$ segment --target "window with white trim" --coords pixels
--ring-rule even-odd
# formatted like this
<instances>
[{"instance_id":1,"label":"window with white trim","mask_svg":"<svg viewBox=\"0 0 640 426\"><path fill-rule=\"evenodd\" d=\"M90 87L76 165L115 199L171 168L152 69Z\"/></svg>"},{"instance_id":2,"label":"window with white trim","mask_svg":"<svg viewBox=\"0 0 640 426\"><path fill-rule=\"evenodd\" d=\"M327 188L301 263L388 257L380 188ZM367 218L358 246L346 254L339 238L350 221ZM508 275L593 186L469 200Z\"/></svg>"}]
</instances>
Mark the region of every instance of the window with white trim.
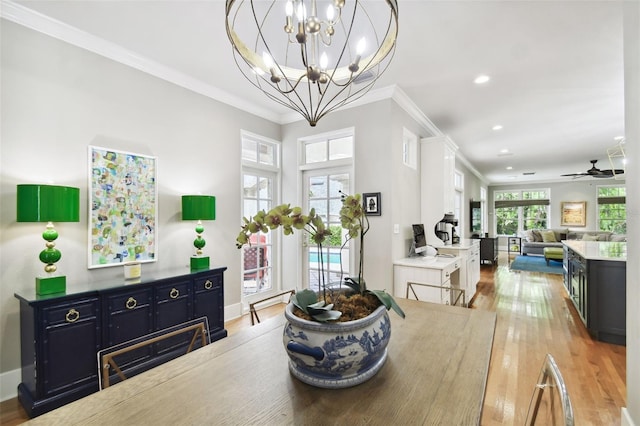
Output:
<instances>
[{"instance_id":1,"label":"window with white trim","mask_svg":"<svg viewBox=\"0 0 640 426\"><path fill-rule=\"evenodd\" d=\"M482 232L488 232L489 227L488 226L488 222L487 199L487 188L481 186L480 191L480 197L482 217Z\"/></svg>"},{"instance_id":2,"label":"window with white trim","mask_svg":"<svg viewBox=\"0 0 640 426\"><path fill-rule=\"evenodd\" d=\"M252 217L260 210L268 211L277 204L280 173L280 143L246 132L242 132L242 213L243 217ZM277 239L273 233L251 235L250 244L242 248L242 269L243 295L248 296L258 293L268 292L274 289L274 266L277 260Z\"/></svg>"},{"instance_id":3,"label":"window with white trim","mask_svg":"<svg viewBox=\"0 0 640 426\"><path fill-rule=\"evenodd\" d=\"M458 231L457 230L459 236L464 236L466 228L461 225L463 219L463 215L464 183L464 174L458 170L454 170L454 177L454 217L458 220L460 225Z\"/></svg>"},{"instance_id":4,"label":"window with white trim","mask_svg":"<svg viewBox=\"0 0 640 426\"><path fill-rule=\"evenodd\" d=\"M625 186L619 185L614 186L597 186L597 193L598 217L598 229L601 231L609 231L618 234L626 234L626 190Z\"/></svg>"},{"instance_id":5,"label":"window with white trim","mask_svg":"<svg viewBox=\"0 0 640 426\"><path fill-rule=\"evenodd\" d=\"M544 229L548 227L549 207L550 202L549 199L550 189L528 189L526 190L494 191L494 198L496 235L502 236L519 235L525 230L532 229Z\"/></svg>"}]
</instances>

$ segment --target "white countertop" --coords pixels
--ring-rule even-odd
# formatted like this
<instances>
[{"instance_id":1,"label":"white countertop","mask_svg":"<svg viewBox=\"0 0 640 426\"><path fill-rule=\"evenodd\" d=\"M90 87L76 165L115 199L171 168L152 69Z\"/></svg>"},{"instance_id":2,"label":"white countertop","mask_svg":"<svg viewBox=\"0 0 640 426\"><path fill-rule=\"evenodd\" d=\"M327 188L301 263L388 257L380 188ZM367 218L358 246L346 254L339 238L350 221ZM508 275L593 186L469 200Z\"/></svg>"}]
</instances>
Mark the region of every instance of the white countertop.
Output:
<instances>
[{"instance_id":1,"label":"white countertop","mask_svg":"<svg viewBox=\"0 0 640 426\"><path fill-rule=\"evenodd\" d=\"M570 248L584 258L588 260L626 261L626 242L608 242L592 241L570 240L566 240L562 243Z\"/></svg>"},{"instance_id":2,"label":"white countertop","mask_svg":"<svg viewBox=\"0 0 640 426\"><path fill-rule=\"evenodd\" d=\"M444 245L436 246L437 249L442 249L442 248L454 250L466 250L471 248L475 245L479 245L480 243L480 239L461 239L459 243L455 244L448 245Z\"/></svg>"},{"instance_id":3,"label":"white countertop","mask_svg":"<svg viewBox=\"0 0 640 426\"><path fill-rule=\"evenodd\" d=\"M414 257L399 259L394 261L393 264L403 266L418 267L432 269L445 269L457 261L459 262L461 259L460 257L434 256L424 256L420 257Z\"/></svg>"}]
</instances>

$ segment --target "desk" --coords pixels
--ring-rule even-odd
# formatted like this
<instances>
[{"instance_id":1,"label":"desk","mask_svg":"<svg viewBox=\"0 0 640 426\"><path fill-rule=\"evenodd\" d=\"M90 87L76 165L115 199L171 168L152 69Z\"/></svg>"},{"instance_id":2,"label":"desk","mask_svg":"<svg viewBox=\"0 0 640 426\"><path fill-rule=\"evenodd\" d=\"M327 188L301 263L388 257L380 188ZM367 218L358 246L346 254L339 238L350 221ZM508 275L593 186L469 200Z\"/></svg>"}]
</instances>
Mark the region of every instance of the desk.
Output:
<instances>
[{"instance_id":1,"label":"desk","mask_svg":"<svg viewBox=\"0 0 640 426\"><path fill-rule=\"evenodd\" d=\"M458 293L451 294L451 289L464 290L460 285L460 274L459 270L462 262L460 257L451 257L437 256L421 257L404 258L394 261L394 298L407 298L407 283L411 282L431 285L435 287L424 287L417 289L418 300L435 303L452 304L457 299ZM468 300L465 294L464 301Z\"/></svg>"},{"instance_id":2,"label":"desk","mask_svg":"<svg viewBox=\"0 0 640 426\"><path fill-rule=\"evenodd\" d=\"M31 420L30 424L146 424L169 425L196 424L278 424L339 424L360 423L388 425L393 424L466 425L479 424L489 365L496 318L495 313L400 299L399 303L407 315L405 321L391 312L392 330L388 359L379 373L367 382L352 388L333 390L314 388L299 381L290 375L282 342L283 316L271 319L96 393Z\"/></svg>"}]
</instances>

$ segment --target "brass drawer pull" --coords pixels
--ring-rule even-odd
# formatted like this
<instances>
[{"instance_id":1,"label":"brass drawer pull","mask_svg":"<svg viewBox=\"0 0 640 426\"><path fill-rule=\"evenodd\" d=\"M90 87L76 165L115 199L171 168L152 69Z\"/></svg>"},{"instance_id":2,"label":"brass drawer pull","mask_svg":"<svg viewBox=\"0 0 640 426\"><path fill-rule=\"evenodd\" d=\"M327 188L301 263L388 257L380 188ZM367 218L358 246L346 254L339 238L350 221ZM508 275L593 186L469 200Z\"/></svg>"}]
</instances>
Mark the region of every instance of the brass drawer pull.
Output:
<instances>
[{"instance_id":1,"label":"brass drawer pull","mask_svg":"<svg viewBox=\"0 0 640 426\"><path fill-rule=\"evenodd\" d=\"M213 286L213 284L211 280L207 280L204 284L204 288L208 290L210 290Z\"/></svg>"},{"instance_id":2,"label":"brass drawer pull","mask_svg":"<svg viewBox=\"0 0 640 426\"><path fill-rule=\"evenodd\" d=\"M125 305L127 309L134 309L137 305L137 301L133 297L129 297L129 299L127 300Z\"/></svg>"},{"instance_id":3,"label":"brass drawer pull","mask_svg":"<svg viewBox=\"0 0 640 426\"><path fill-rule=\"evenodd\" d=\"M73 308L69 310L66 315L65 318L67 322L72 323L78 320L80 316L79 312Z\"/></svg>"},{"instance_id":4,"label":"brass drawer pull","mask_svg":"<svg viewBox=\"0 0 640 426\"><path fill-rule=\"evenodd\" d=\"M169 295L172 299L176 299L179 295L180 294L178 290L176 288L172 288Z\"/></svg>"}]
</instances>

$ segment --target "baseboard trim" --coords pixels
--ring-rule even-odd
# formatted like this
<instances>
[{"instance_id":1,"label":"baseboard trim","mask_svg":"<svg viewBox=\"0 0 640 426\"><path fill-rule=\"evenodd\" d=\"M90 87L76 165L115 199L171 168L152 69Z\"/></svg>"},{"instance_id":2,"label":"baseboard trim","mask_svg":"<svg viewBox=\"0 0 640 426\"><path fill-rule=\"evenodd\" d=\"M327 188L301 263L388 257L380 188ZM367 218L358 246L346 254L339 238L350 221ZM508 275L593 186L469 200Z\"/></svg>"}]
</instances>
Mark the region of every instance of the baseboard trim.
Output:
<instances>
[{"instance_id":1,"label":"baseboard trim","mask_svg":"<svg viewBox=\"0 0 640 426\"><path fill-rule=\"evenodd\" d=\"M19 368L14 370L8 371L0 374L0 402L17 397L17 387L21 380L21 372Z\"/></svg>"},{"instance_id":2,"label":"baseboard trim","mask_svg":"<svg viewBox=\"0 0 640 426\"><path fill-rule=\"evenodd\" d=\"M635 426L635 423L631 417L629 412L626 407L622 407L621 412L621 426Z\"/></svg>"},{"instance_id":3,"label":"baseboard trim","mask_svg":"<svg viewBox=\"0 0 640 426\"><path fill-rule=\"evenodd\" d=\"M230 306L225 306L224 311L225 311L224 315L225 321L227 321L235 319L241 317L243 314L243 307L242 303L236 303L238 304L228 305Z\"/></svg>"}]
</instances>

